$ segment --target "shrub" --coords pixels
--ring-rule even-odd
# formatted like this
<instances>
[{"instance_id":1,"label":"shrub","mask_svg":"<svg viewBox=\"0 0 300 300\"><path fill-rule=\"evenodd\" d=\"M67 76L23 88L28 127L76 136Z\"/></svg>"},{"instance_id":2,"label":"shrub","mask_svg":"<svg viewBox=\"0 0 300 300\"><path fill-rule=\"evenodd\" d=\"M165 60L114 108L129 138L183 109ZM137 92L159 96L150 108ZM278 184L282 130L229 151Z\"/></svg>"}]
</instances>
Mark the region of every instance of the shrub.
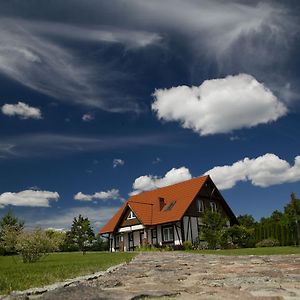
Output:
<instances>
[{"instance_id":1,"label":"shrub","mask_svg":"<svg viewBox=\"0 0 300 300\"><path fill-rule=\"evenodd\" d=\"M256 247L275 247L280 245L278 244L280 244L278 240L270 238L269 239L265 239L261 241L256 244Z\"/></svg>"},{"instance_id":2,"label":"shrub","mask_svg":"<svg viewBox=\"0 0 300 300\"><path fill-rule=\"evenodd\" d=\"M203 215L203 219L202 221L204 225L202 230L204 239L207 241L208 247L210 249L216 249L220 244L221 239L223 232L223 227L225 226L226 222L225 218L219 213L217 212L206 211Z\"/></svg>"},{"instance_id":3,"label":"shrub","mask_svg":"<svg viewBox=\"0 0 300 300\"><path fill-rule=\"evenodd\" d=\"M192 250L193 249L193 245L192 245L191 241L184 241L183 244L183 249L186 250Z\"/></svg>"},{"instance_id":4,"label":"shrub","mask_svg":"<svg viewBox=\"0 0 300 300\"><path fill-rule=\"evenodd\" d=\"M20 233L20 231L14 227L9 225L5 225L2 229L1 231L0 246L0 253L2 253L2 255L13 254L16 252L15 246L17 241L17 239Z\"/></svg>"},{"instance_id":5,"label":"shrub","mask_svg":"<svg viewBox=\"0 0 300 300\"><path fill-rule=\"evenodd\" d=\"M29 232L24 232L19 235L17 239L16 248L17 251L21 256L24 263L30 263L38 261L42 256L44 256L50 252L57 250L57 245L47 236L46 232L39 229Z\"/></svg>"},{"instance_id":6,"label":"shrub","mask_svg":"<svg viewBox=\"0 0 300 300\"><path fill-rule=\"evenodd\" d=\"M254 240L254 229L250 228L250 229L240 225L234 225L234 226L224 229L222 234L220 243L222 248L232 248L243 247L241 248L253 247L255 243Z\"/></svg>"}]
</instances>

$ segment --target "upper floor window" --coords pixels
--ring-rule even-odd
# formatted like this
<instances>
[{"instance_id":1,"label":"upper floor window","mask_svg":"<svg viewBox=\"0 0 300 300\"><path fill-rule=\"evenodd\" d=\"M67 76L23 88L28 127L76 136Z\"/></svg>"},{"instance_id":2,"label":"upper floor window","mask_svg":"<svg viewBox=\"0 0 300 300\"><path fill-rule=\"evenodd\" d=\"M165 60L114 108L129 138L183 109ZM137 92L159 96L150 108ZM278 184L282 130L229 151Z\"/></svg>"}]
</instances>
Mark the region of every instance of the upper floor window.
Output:
<instances>
[{"instance_id":1,"label":"upper floor window","mask_svg":"<svg viewBox=\"0 0 300 300\"><path fill-rule=\"evenodd\" d=\"M197 208L198 212L204 212L204 204L203 200L199 199L197 201Z\"/></svg>"},{"instance_id":2,"label":"upper floor window","mask_svg":"<svg viewBox=\"0 0 300 300\"><path fill-rule=\"evenodd\" d=\"M135 219L136 217L134 213L132 212L134 211L130 211L129 215L128 215L127 219Z\"/></svg>"},{"instance_id":3,"label":"upper floor window","mask_svg":"<svg viewBox=\"0 0 300 300\"><path fill-rule=\"evenodd\" d=\"M217 212L217 206L215 202L210 202L211 211L213 212Z\"/></svg>"}]
</instances>

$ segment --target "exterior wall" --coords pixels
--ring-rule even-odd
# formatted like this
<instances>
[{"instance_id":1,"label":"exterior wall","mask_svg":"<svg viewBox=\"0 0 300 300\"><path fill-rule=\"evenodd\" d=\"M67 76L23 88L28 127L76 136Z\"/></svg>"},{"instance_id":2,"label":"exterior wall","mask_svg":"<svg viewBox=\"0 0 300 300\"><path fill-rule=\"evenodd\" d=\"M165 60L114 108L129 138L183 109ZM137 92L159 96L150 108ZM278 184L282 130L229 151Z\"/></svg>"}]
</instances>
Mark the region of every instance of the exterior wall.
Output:
<instances>
[{"instance_id":1,"label":"exterior wall","mask_svg":"<svg viewBox=\"0 0 300 300\"><path fill-rule=\"evenodd\" d=\"M162 229L161 225L158 225L157 228L157 242L161 247L162 245Z\"/></svg>"},{"instance_id":2,"label":"exterior wall","mask_svg":"<svg viewBox=\"0 0 300 300\"><path fill-rule=\"evenodd\" d=\"M181 226L180 222L177 222L174 226L174 245L181 245L182 243L182 237L181 230L180 226ZM176 229L177 226L177 231Z\"/></svg>"},{"instance_id":3,"label":"exterior wall","mask_svg":"<svg viewBox=\"0 0 300 300\"><path fill-rule=\"evenodd\" d=\"M184 239L189 241L194 242L197 240L199 235L198 222L199 217L184 216L183 218L184 232Z\"/></svg>"}]
</instances>

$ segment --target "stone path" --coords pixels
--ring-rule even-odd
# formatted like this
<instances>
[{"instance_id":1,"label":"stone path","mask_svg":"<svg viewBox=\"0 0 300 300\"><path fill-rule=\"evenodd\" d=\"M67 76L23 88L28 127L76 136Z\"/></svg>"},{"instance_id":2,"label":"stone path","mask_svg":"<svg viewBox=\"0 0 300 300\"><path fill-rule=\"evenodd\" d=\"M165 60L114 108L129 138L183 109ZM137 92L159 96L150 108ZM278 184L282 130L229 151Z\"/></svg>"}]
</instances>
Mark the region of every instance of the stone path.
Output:
<instances>
[{"instance_id":1,"label":"stone path","mask_svg":"<svg viewBox=\"0 0 300 300\"><path fill-rule=\"evenodd\" d=\"M300 255L268 256L222 256L194 254L179 252L152 252L139 254L132 262L104 275L97 279L81 283L77 285L58 289L39 296L40 299L55 300L70 299L74 300L85 299L132 299L136 300L148 298L177 299L264 299L300 299Z\"/></svg>"}]
</instances>

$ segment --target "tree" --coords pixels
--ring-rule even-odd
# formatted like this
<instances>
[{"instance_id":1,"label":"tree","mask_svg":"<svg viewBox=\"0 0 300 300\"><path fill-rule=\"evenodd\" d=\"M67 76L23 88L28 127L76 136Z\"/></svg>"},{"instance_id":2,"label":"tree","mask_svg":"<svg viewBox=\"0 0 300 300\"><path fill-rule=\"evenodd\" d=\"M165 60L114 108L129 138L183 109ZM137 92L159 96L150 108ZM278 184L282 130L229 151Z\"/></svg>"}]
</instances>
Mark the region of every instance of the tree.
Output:
<instances>
[{"instance_id":1,"label":"tree","mask_svg":"<svg viewBox=\"0 0 300 300\"><path fill-rule=\"evenodd\" d=\"M207 210L204 214L203 217L202 221L204 225L203 230L204 239L206 240L210 249L216 249L219 244L220 244L221 238L225 224L226 224L226 220L220 213Z\"/></svg>"},{"instance_id":2,"label":"tree","mask_svg":"<svg viewBox=\"0 0 300 300\"><path fill-rule=\"evenodd\" d=\"M95 239L95 235L91 227L90 222L88 218L85 218L81 215L79 215L78 218L74 217L73 223L71 227L71 230L67 232L67 242L68 244L77 246L79 250L83 252L84 255L86 251L89 247L91 247L93 243Z\"/></svg>"},{"instance_id":3,"label":"tree","mask_svg":"<svg viewBox=\"0 0 300 300\"><path fill-rule=\"evenodd\" d=\"M55 247L58 251L62 251L63 245L65 241L66 237L66 233L64 232L59 231L51 229L47 229L45 232L46 236L50 239Z\"/></svg>"},{"instance_id":4,"label":"tree","mask_svg":"<svg viewBox=\"0 0 300 300\"><path fill-rule=\"evenodd\" d=\"M291 201L284 209L284 221L288 227L289 227L293 234L293 239L295 244L300 245L300 227L299 229L300 221L300 199L296 199L296 195L293 193L291 193Z\"/></svg>"},{"instance_id":5,"label":"tree","mask_svg":"<svg viewBox=\"0 0 300 300\"><path fill-rule=\"evenodd\" d=\"M239 215L237 218L237 219L239 223L239 225L243 226L247 228L254 228L257 224L257 223L253 217L253 216L249 214L245 214L243 215Z\"/></svg>"},{"instance_id":6,"label":"tree","mask_svg":"<svg viewBox=\"0 0 300 300\"><path fill-rule=\"evenodd\" d=\"M12 254L16 252L15 246L16 244L18 235L21 233L24 227L24 222L19 220L18 218L14 216L12 211L8 209L8 212L1 218L0 223L0 253L7 254Z\"/></svg>"},{"instance_id":7,"label":"tree","mask_svg":"<svg viewBox=\"0 0 300 300\"><path fill-rule=\"evenodd\" d=\"M39 229L35 229L37 230L31 231L23 232L18 236L16 245L16 249L21 256L24 263L32 263L38 261L42 257L46 255L50 252L57 251L57 246L49 236L47 236L46 232Z\"/></svg>"}]
</instances>

